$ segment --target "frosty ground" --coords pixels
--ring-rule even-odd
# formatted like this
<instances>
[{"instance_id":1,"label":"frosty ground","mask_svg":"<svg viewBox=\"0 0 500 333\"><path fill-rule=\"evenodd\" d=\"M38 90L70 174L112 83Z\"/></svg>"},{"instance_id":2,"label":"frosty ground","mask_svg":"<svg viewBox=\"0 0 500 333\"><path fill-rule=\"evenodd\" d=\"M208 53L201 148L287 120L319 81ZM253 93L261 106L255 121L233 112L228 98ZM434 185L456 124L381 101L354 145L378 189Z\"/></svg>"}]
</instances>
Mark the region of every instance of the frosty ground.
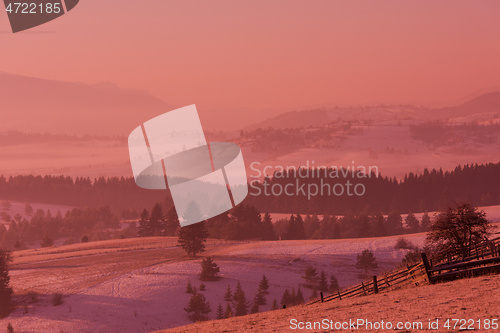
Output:
<instances>
[{"instance_id":1,"label":"frosty ground","mask_svg":"<svg viewBox=\"0 0 500 333\"><path fill-rule=\"evenodd\" d=\"M0 321L0 327L5 327L10 321L17 332L147 332L189 324L189 320L185 311L190 295L185 293L186 284L189 280L198 288L201 257L188 260L182 250L161 242L161 238L152 238L151 242L158 242L157 248L133 247L131 243L128 251L122 246L112 247L113 242L136 242L145 240L122 240L102 242L108 249L89 249L84 252L75 250L76 245L64 252L65 247L59 247L54 254L47 253L38 258L35 254L15 257L11 273L11 284L18 295L34 291L39 293L40 302L19 307L10 316ZM262 307L261 311L269 310L274 298L279 302L284 289L297 289L306 266L311 265L337 277L341 287L360 282L359 272L355 267L356 255L366 248L373 251L379 263L378 274L398 266L407 250L395 250L394 246L398 237L391 237L348 240L284 241L223 244L211 243L203 255L211 255L220 266L222 279L216 282L204 282L207 289L204 293L212 308L212 319L219 302L226 306L222 296L228 284L234 289L239 280L249 301L254 297L263 274L268 277L270 284L270 293L267 297L267 305ZM54 307L51 303L51 295L57 292L65 294L64 303ZM424 233L404 236L414 244L421 246L424 240ZM306 299L312 295L310 290L302 289Z\"/></svg>"}]
</instances>

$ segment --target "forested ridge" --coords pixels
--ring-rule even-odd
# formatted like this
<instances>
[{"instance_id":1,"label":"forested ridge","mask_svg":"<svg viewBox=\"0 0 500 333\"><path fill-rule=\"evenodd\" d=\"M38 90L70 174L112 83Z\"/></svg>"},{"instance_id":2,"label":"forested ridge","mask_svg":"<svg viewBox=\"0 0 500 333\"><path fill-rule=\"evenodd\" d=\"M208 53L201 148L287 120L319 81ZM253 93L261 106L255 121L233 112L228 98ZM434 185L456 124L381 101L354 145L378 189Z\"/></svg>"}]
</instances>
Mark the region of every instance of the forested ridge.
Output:
<instances>
[{"instance_id":1,"label":"forested ridge","mask_svg":"<svg viewBox=\"0 0 500 333\"><path fill-rule=\"evenodd\" d=\"M249 190L249 194L243 203L254 205L260 212L343 215L347 213L357 214L368 211L388 213L394 211L399 213L435 211L455 202L468 202L479 206L500 204L500 163L489 163L460 166L451 171L435 170L427 170L417 175L410 173L401 180L385 177L372 175L366 178L354 178L350 172L346 178L302 178L293 172L277 174L264 180L268 189L268 195L263 191L256 196L257 188L264 189L264 183L253 183ZM0 199L5 200L58 204L82 207L89 206L93 207L108 206L115 212L134 209L138 212L156 202L161 202L169 208L173 203L169 192L164 190L146 190L138 187L132 177L99 178L92 180L88 178L73 178L66 176L29 176L0 177ZM333 187L337 183L345 184L348 179L353 184L361 183L367 191L361 196L337 195L309 196L294 192L294 196L271 194L269 190L275 183L283 187L290 183L311 184L321 185L321 181Z\"/></svg>"}]
</instances>

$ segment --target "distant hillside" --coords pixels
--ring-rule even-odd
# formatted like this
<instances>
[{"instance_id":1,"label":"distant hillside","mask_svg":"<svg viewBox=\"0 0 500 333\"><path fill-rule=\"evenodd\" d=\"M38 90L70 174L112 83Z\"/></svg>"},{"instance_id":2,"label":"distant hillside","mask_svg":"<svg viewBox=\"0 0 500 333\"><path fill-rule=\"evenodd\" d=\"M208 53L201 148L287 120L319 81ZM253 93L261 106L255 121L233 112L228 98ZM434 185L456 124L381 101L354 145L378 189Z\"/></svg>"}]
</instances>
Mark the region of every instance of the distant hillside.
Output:
<instances>
[{"instance_id":1,"label":"distant hillside","mask_svg":"<svg viewBox=\"0 0 500 333\"><path fill-rule=\"evenodd\" d=\"M389 106L383 105L368 107L348 107L325 109L318 109L288 112L279 115L275 117L269 118L264 121L246 126L244 130L254 130L260 128L264 129L271 127L276 129L317 127L325 125L338 120L357 121L361 123L374 123L382 121L395 120L448 120L446 119L489 113L500 113L500 92L491 92L480 96L457 106L434 109L404 105ZM500 117L498 114L496 118Z\"/></svg>"},{"instance_id":2,"label":"distant hillside","mask_svg":"<svg viewBox=\"0 0 500 333\"><path fill-rule=\"evenodd\" d=\"M464 103L458 106L442 108L439 111L443 117L452 117L467 116L477 114L487 113L492 112L500 114L500 91L496 91L498 92L493 92L482 95Z\"/></svg>"},{"instance_id":3,"label":"distant hillside","mask_svg":"<svg viewBox=\"0 0 500 333\"><path fill-rule=\"evenodd\" d=\"M25 132L77 134L104 135L127 135L139 124L155 116L175 108L168 104L144 91L129 89L122 89L109 82L93 85L42 79L9 74L0 72L0 111L1 117L0 132L15 130Z\"/></svg>"}]
</instances>

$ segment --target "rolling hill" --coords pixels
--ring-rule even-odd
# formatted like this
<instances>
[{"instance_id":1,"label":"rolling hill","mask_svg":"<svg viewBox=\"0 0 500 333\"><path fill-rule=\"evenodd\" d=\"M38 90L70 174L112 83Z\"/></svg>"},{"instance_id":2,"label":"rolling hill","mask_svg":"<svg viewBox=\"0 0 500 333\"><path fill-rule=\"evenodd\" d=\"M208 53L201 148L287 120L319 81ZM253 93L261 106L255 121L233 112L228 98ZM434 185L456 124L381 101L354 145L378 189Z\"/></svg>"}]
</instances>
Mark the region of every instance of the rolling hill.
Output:
<instances>
[{"instance_id":1,"label":"rolling hill","mask_svg":"<svg viewBox=\"0 0 500 333\"><path fill-rule=\"evenodd\" d=\"M150 94L146 91L127 89L122 89L109 82L92 85L28 77L0 72L0 112L2 120L0 124L0 132L11 130L29 132L58 134L59 133L85 135L128 135L137 125L151 118L175 108Z\"/></svg>"}]
</instances>

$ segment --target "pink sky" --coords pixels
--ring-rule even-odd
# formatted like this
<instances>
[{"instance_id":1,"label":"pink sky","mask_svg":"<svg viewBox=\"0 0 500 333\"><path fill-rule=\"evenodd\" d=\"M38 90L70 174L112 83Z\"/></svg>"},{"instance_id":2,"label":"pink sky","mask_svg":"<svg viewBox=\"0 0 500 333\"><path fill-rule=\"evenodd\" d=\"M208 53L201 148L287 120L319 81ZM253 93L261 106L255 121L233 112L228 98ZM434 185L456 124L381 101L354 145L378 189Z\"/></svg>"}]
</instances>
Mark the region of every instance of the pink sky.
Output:
<instances>
[{"instance_id":1,"label":"pink sky","mask_svg":"<svg viewBox=\"0 0 500 333\"><path fill-rule=\"evenodd\" d=\"M326 0L304 1L285 0L193 1L174 1L82 0L76 8L61 18L23 33L11 34L6 13L0 13L0 71L43 78L91 83L111 81L125 88L145 89L170 104L181 106L196 103L202 117L207 110L251 110L259 119L271 114L267 110L299 109L316 106L372 104L377 103L414 103L453 102L482 89L500 86L500 2L496 1L341 1Z\"/></svg>"}]
</instances>

